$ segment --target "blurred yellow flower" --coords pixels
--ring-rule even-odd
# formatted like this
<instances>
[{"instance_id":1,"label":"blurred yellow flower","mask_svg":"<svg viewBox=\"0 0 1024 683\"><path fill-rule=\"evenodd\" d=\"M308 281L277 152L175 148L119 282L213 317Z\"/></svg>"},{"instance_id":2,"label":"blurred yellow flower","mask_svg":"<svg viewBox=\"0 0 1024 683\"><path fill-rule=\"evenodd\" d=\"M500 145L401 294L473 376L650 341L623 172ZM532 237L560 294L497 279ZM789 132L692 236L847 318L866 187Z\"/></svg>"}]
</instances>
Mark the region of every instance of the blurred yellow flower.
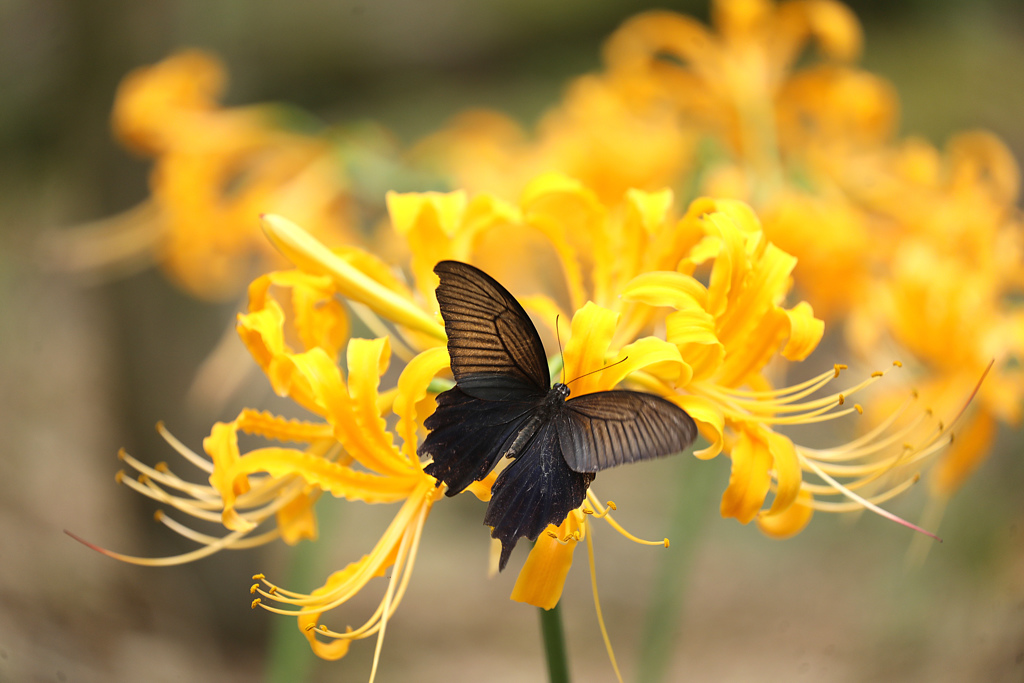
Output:
<instances>
[{"instance_id":1,"label":"blurred yellow flower","mask_svg":"<svg viewBox=\"0 0 1024 683\"><path fill-rule=\"evenodd\" d=\"M352 202L337 140L326 134L312 135L289 129L288 119L298 116L272 104L223 109L217 101L226 81L223 65L211 55L189 49L126 75L118 91L112 117L114 132L126 147L155 161L150 178L151 198L128 212L59 235L53 245L56 263L75 271L121 271L157 263L180 288L200 299L218 300L235 297L248 281L281 261L260 233L256 216L267 211L283 212L302 220L311 232L334 241L354 241L358 233L353 229Z\"/></svg>"},{"instance_id":2,"label":"blurred yellow flower","mask_svg":"<svg viewBox=\"0 0 1024 683\"><path fill-rule=\"evenodd\" d=\"M500 156L475 156L475 165L462 167L459 155L445 157L452 174L466 186L513 197L527 184L522 173L555 168L584 181L612 211L633 211L624 188L656 189L664 186L744 199L757 209L769 240L802 263L793 276L796 288L822 319L843 324L857 357L876 365L879 342L892 339L891 353L912 362L911 379L925 401L948 423L991 359L997 362L933 483L936 491L948 496L990 449L997 422L1017 424L1022 398L1019 391L1022 224L1018 207L1020 170L1006 146L991 133L971 132L953 136L943 153L919 139L896 140L899 100L890 83L855 66L862 44L861 28L850 9L836 1L718 0L712 3L711 26L671 12L646 12L627 21L606 41L603 72L574 80L561 103L545 115L532 138L521 131L507 137ZM483 126L468 135L461 119L434 138L473 151L496 143ZM511 171L497 181L485 170L492 161ZM926 261L946 275L943 284L926 277ZM626 340L644 319L628 311ZM611 241L616 259L632 254ZM818 55L800 58L813 45ZM593 299L618 311L621 305Z\"/></svg>"}]
</instances>

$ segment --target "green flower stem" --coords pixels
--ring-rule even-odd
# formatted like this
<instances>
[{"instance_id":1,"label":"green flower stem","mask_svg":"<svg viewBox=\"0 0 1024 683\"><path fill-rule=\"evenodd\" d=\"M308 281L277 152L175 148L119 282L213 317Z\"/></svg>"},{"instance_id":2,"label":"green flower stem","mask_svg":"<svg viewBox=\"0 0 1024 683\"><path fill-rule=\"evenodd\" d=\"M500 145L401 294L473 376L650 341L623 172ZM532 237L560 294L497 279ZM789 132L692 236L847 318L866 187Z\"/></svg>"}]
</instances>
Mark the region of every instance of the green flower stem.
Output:
<instances>
[{"instance_id":1,"label":"green flower stem","mask_svg":"<svg viewBox=\"0 0 1024 683\"><path fill-rule=\"evenodd\" d=\"M681 482L674 494L675 506L672 515L669 533L671 544L655 578L640 650L638 681L654 683L664 681L674 652L678 649L680 624L685 610L685 598L690 575L705 522L713 505L716 480L720 475L719 469L711 463L698 460L690 456L682 456L677 481Z\"/></svg>"},{"instance_id":2,"label":"green flower stem","mask_svg":"<svg viewBox=\"0 0 1024 683\"><path fill-rule=\"evenodd\" d=\"M539 607L542 634L548 668L550 683L569 683L569 677L567 657L559 604L549 611Z\"/></svg>"}]
</instances>

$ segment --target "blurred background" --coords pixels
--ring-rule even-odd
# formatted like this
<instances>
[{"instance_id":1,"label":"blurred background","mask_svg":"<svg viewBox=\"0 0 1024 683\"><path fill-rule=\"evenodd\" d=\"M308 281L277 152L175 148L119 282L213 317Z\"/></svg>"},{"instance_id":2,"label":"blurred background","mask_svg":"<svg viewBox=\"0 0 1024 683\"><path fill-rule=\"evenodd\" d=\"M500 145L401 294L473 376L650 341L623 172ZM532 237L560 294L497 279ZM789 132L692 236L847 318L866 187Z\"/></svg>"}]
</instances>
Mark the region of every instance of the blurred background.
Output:
<instances>
[{"instance_id":1,"label":"blurred background","mask_svg":"<svg viewBox=\"0 0 1024 683\"><path fill-rule=\"evenodd\" d=\"M0 430L5 442L0 479L0 681L362 681L368 677L374 645L362 641L339 663L315 660L292 620L249 609L249 576L260 571L306 591L372 546L394 511L322 500L320 543L228 553L181 567L154 570L121 564L82 547L61 532L66 528L122 553L150 556L184 553L190 546L152 521L153 505L113 482L120 446L150 464L176 457L152 428L159 420L196 451L215 419L232 419L242 406L277 408L261 376L213 414L185 400L197 369L232 323L239 303L205 304L185 296L153 270L101 283L48 270L36 247L42 234L122 212L146 198L149 166L114 143L108 121L115 90L125 73L188 45L208 49L225 60L230 76L226 105L282 100L313 112L327 122L375 120L408 145L470 105L498 108L529 124L556 101L569 78L600 67L600 43L624 18L655 5L635 0L428 0L307 0L303 3L181 0L0 0ZM683 534L669 550L636 547L604 527L597 531L598 579L611 637L627 680L635 680L646 614L659 595L655 578L664 553L692 552L691 570L672 585L685 596L680 630L671 640L671 680L750 681L1018 681L1024 679L1024 473L1020 433L1005 432L991 458L951 503L940 531L946 542L934 547L922 568L905 569L909 531L870 515L856 519L819 515L805 533L780 542L718 516L718 500L730 474L725 458L703 464L675 458L602 474L596 490L618 502L620 522L643 537ZM849 3L865 26L864 68L893 81L902 99L902 134L917 133L939 145L959 129L988 128L1024 160L1024 6L1011 0L863 1ZM464 495L432 513L408 595L388 627L378 681L543 680L545 673L536 610L508 600L516 571L486 580L487 541L476 500ZM562 602L572 671L578 680L614 680L598 631L582 547ZM914 519L925 500L917 490L893 503L893 511ZM707 20L705 1L658 3ZM353 623L378 600L369 593L351 606ZM686 526L669 530L669 518L680 504L689 510Z\"/></svg>"}]
</instances>

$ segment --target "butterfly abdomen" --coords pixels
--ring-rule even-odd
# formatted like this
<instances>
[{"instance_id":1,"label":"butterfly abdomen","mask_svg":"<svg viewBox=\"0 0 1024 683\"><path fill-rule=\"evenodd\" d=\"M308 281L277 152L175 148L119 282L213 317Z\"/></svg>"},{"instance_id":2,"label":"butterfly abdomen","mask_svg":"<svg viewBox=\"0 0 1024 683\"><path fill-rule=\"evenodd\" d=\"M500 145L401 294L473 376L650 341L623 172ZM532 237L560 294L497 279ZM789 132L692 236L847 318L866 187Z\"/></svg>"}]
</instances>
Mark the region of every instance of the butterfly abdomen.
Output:
<instances>
[{"instance_id":1,"label":"butterfly abdomen","mask_svg":"<svg viewBox=\"0 0 1024 683\"><path fill-rule=\"evenodd\" d=\"M564 384L558 383L544 397L533 410L512 443L502 453L502 457L516 458L529 447L541 426L551 420L558 411L564 405L565 399L569 394L569 390Z\"/></svg>"}]
</instances>

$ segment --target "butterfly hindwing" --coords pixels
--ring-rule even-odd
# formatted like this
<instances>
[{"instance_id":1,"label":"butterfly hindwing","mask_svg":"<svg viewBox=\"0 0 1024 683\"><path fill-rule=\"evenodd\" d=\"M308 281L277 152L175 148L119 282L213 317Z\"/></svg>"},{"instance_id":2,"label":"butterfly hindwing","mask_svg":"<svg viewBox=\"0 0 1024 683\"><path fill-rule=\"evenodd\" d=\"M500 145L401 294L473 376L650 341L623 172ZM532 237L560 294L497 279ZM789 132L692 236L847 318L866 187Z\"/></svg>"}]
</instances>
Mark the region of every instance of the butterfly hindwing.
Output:
<instances>
[{"instance_id":1,"label":"butterfly hindwing","mask_svg":"<svg viewBox=\"0 0 1024 683\"><path fill-rule=\"evenodd\" d=\"M477 398L491 400L526 398L531 392L542 396L550 389L550 379L545 352L538 333L523 308L509 292L492 278L475 267L455 261L440 261L434 270L441 280L436 293L446 330L452 371L459 387L466 393Z\"/></svg>"},{"instance_id":2,"label":"butterfly hindwing","mask_svg":"<svg viewBox=\"0 0 1024 683\"><path fill-rule=\"evenodd\" d=\"M566 401L563 409L557 411L556 420L563 455L569 467L576 472L595 472L617 465L660 457L681 452L693 442L697 434L696 425L691 417L676 405L656 395L622 390L614 390L583 395Z\"/></svg>"},{"instance_id":3,"label":"butterfly hindwing","mask_svg":"<svg viewBox=\"0 0 1024 683\"><path fill-rule=\"evenodd\" d=\"M419 457L429 456L434 460L424 468L426 473L448 485L446 495L452 496L462 491L470 484L486 476L519 433L535 407L535 402L511 401L485 401L468 395L456 387L438 395L436 411L424 421L424 426L431 430L418 449Z\"/></svg>"},{"instance_id":4,"label":"butterfly hindwing","mask_svg":"<svg viewBox=\"0 0 1024 683\"><path fill-rule=\"evenodd\" d=\"M581 505L594 475L590 473L579 473L570 469L563 456L557 427L554 421L547 421L537 432L529 444L513 462L500 474L492 487L492 496L485 513L484 524L492 527L492 537L501 541L502 547L498 570L504 568L519 538L525 537L532 541L550 524L560 524L567 514Z\"/></svg>"}]
</instances>

